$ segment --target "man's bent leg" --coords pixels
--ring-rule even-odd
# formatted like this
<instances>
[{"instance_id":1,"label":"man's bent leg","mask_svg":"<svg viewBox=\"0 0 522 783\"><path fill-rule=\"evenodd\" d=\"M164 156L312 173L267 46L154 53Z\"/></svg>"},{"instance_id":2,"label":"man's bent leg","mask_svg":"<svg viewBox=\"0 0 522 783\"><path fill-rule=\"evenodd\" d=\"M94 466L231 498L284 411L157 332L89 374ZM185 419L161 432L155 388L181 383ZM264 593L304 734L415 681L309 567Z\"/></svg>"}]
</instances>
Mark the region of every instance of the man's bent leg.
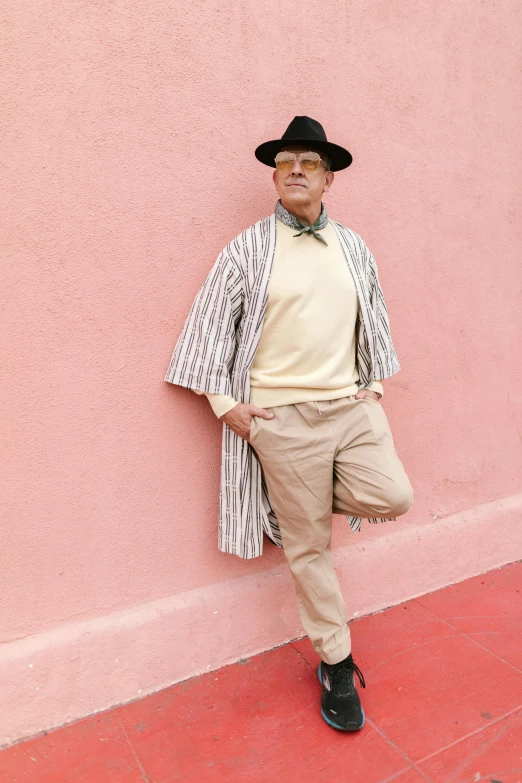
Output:
<instances>
[{"instance_id":1,"label":"man's bent leg","mask_svg":"<svg viewBox=\"0 0 522 783\"><path fill-rule=\"evenodd\" d=\"M270 420L254 417L250 441L261 462L271 504L278 519L285 554L295 587L299 611L303 626L315 649L323 661L333 664L345 659L351 651L350 633L346 620L346 608L334 568L331 550L334 440L327 422L313 402L272 407L274 418Z\"/></svg>"},{"instance_id":2,"label":"man's bent leg","mask_svg":"<svg viewBox=\"0 0 522 783\"><path fill-rule=\"evenodd\" d=\"M349 397L339 415L336 425L340 434L340 447L334 462L334 492L333 513L351 514L364 517L396 517L405 513L413 503L413 490L407 475L395 449L392 435L386 414L380 403L374 399Z\"/></svg>"}]
</instances>

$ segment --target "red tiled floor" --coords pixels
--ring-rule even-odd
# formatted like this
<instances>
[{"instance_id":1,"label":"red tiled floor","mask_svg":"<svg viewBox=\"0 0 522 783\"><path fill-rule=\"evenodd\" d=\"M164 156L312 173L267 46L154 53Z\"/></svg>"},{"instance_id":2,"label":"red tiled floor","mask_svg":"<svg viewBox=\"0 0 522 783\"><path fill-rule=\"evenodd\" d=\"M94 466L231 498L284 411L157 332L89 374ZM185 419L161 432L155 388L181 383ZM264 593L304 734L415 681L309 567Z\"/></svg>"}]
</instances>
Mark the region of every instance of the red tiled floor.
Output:
<instances>
[{"instance_id":1,"label":"red tiled floor","mask_svg":"<svg viewBox=\"0 0 522 783\"><path fill-rule=\"evenodd\" d=\"M133 751L129 744L115 710L81 721L0 752L0 783L142 783L146 778L141 774Z\"/></svg>"},{"instance_id":2,"label":"red tiled floor","mask_svg":"<svg viewBox=\"0 0 522 783\"><path fill-rule=\"evenodd\" d=\"M522 705L522 673L505 664L464 636L454 636L411 649L375 669L371 676L371 687L365 700L367 715L412 760L420 759L478 729L485 728L489 722Z\"/></svg>"},{"instance_id":3,"label":"red tiled floor","mask_svg":"<svg viewBox=\"0 0 522 783\"><path fill-rule=\"evenodd\" d=\"M437 592L418 598L417 602L484 647L518 668L522 670L522 564L515 564L470 579Z\"/></svg>"},{"instance_id":4,"label":"red tiled floor","mask_svg":"<svg viewBox=\"0 0 522 783\"><path fill-rule=\"evenodd\" d=\"M410 768L410 769L396 777L394 777L390 783L426 783L426 777L418 772L414 768ZM349 783L348 779L346 783Z\"/></svg>"},{"instance_id":5,"label":"red tiled floor","mask_svg":"<svg viewBox=\"0 0 522 783\"><path fill-rule=\"evenodd\" d=\"M211 783L274 783L282 779L287 783L328 783L334 779L347 783L522 783L522 602L520 598L522 563L516 563L351 623L354 659L363 672L368 687L359 689L367 719L361 732L345 734L331 729L321 718L319 705L320 691L316 670L318 658L307 638L185 682L128 705L18 745L0 753L0 783Z\"/></svg>"},{"instance_id":6,"label":"red tiled floor","mask_svg":"<svg viewBox=\"0 0 522 783\"><path fill-rule=\"evenodd\" d=\"M169 783L173 781L243 781L262 783L288 777L290 770L295 780L303 780L313 767L316 783L328 783L334 775L345 775L348 758L354 779L371 783L381 783L383 768L391 775L410 766L369 724L357 735L346 736L330 729L319 715L318 699L321 691L316 672L288 645L253 658L246 664L230 666L187 682L182 690L169 689L139 702L121 708L120 716L131 742L147 773L155 783Z\"/></svg>"},{"instance_id":7,"label":"red tiled floor","mask_svg":"<svg viewBox=\"0 0 522 783\"><path fill-rule=\"evenodd\" d=\"M419 768L428 775L432 783L458 783L462 781L487 780L496 780L500 783L522 783L522 709L517 711L432 757L418 764Z\"/></svg>"}]
</instances>

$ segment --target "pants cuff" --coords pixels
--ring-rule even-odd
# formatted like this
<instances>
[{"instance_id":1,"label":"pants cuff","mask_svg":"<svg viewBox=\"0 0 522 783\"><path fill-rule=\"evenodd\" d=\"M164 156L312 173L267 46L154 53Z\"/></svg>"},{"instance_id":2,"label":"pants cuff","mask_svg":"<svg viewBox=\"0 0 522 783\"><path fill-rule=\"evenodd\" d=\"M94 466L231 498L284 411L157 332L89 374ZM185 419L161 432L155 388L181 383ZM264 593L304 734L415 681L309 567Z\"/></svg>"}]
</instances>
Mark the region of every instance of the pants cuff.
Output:
<instances>
[{"instance_id":1,"label":"pants cuff","mask_svg":"<svg viewBox=\"0 0 522 783\"><path fill-rule=\"evenodd\" d=\"M318 650L318 652L322 660L330 665L338 663L348 657L351 651L351 640L349 637L345 642L332 650L333 651L326 652Z\"/></svg>"}]
</instances>

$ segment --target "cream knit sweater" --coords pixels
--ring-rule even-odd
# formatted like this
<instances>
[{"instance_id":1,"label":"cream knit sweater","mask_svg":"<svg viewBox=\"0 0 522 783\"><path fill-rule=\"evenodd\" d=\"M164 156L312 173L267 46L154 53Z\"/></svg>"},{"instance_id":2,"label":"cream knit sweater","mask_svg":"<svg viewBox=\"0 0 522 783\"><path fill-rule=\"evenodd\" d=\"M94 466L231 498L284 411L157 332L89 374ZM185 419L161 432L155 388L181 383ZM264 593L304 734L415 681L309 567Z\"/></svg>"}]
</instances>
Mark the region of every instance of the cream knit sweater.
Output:
<instances>
[{"instance_id":1,"label":"cream knit sweater","mask_svg":"<svg viewBox=\"0 0 522 783\"><path fill-rule=\"evenodd\" d=\"M251 403L262 408L307 401L335 399L357 394L356 339L355 330L358 300L354 282L334 228L329 222L321 232L328 246L307 233L295 238L296 230L277 220L277 242L269 286L267 306L261 336L250 372ZM205 393L217 417L221 417L236 405L237 401L231 396ZM374 381L367 387L382 395L384 390L380 381Z\"/></svg>"}]
</instances>

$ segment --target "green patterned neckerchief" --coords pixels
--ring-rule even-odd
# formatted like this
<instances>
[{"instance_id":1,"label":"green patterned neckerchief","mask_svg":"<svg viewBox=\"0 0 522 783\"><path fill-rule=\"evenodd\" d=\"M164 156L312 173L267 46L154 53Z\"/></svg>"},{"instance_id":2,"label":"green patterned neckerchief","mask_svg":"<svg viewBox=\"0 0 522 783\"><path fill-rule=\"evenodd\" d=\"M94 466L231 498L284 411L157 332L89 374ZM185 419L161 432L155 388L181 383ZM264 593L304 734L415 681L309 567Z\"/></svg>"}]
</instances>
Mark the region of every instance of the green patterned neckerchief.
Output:
<instances>
[{"instance_id":1,"label":"green patterned neckerchief","mask_svg":"<svg viewBox=\"0 0 522 783\"><path fill-rule=\"evenodd\" d=\"M290 227L299 230L299 233L295 234L294 237L300 236L304 233L309 233L318 239L326 245L328 244L324 238L318 231L326 226L329 221L324 203L321 203L321 212L319 218L310 226L304 224L284 207L279 199L276 204L275 209L275 216L284 223Z\"/></svg>"}]
</instances>

